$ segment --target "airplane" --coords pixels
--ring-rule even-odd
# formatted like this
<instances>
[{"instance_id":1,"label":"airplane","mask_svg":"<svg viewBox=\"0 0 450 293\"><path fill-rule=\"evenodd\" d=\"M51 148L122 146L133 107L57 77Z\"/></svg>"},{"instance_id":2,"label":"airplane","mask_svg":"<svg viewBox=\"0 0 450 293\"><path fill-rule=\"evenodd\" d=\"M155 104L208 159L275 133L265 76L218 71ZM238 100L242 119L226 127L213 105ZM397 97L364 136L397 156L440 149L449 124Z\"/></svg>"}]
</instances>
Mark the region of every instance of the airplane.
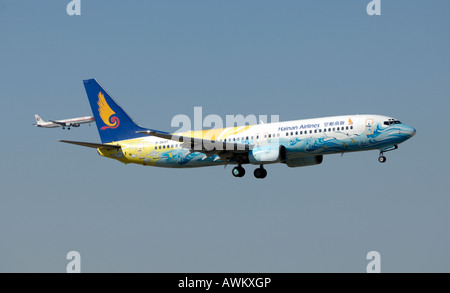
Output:
<instances>
[{"instance_id":1,"label":"airplane","mask_svg":"<svg viewBox=\"0 0 450 293\"><path fill-rule=\"evenodd\" d=\"M253 175L260 180L268 175L264 165L282 163L290 167L301 167L321 164L325 155L360 151L379 150L379 163L386 162L385 152L397 149L399 145L415 135L417 130L392 117L380 115L347 115L242 126L175 133L171 133L142 127L135 123L132 119L114 100L95 79L83 80L102 143L60 140L60 142L68 143L97 149L98 155L118 160L124 164L132 163L141 165L174 168L186 168L222 165L237 165L231 170L234 177L243 177L246 171L242 166L246 164L257 165Z\"/></svg>"},{"instance_id":2,"label":"airplane","mask_svg":"<svg viewBox=\"0 0 450 293\"><path fill-rule=\"evenodd\" d=\"M67 127L68 130L70 130L70 127L78 127L82 124L87 123L91 123L95 121L95 120L94 116L88 116L75 118L59 120L53 120L45 121L37 114L35 114L35 116L36 124L33 124L33 126L38 127L49 128L53 128L62 127L63 130Z\"/></svg>"}]
</instances>

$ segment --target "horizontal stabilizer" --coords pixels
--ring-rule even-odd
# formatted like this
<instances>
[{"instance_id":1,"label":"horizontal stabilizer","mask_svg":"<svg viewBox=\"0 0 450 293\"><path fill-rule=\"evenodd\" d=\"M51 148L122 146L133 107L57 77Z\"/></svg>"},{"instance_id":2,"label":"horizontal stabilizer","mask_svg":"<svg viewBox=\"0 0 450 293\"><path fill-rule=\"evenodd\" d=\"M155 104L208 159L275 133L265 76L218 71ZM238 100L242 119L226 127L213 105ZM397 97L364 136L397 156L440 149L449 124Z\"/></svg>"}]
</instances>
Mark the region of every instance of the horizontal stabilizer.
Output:
<instances>
[{"instance_id":1,"label":"horizontal stabilizer","mask_svg":"<svg viewBox=\"0 0 450 293\"><path fill-rule=\"evenodd\" d=\"M119 145L102 144L98 143L94 143L84 142L74 141L60 140L60 142L73 144L82 146L86 147L95 148L104 148L117 149L122 147Z\"/></svg>"}]
</instances>

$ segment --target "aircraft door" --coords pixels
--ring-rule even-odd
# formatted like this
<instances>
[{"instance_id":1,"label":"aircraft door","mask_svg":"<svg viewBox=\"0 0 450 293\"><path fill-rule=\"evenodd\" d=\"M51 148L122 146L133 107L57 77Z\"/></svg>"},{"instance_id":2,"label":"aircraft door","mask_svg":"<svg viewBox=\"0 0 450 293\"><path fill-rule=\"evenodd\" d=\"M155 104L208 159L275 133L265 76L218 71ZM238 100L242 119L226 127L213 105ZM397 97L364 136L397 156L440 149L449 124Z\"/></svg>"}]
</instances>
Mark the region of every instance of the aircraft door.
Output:
<instances>
[{"instance_id":1,"label":"aircraft door","mask_svg":"<svg viewBox=\"0 0 450 293\"><path fill-rule=\"evenodd\" d=\"M137 145L137 153L138 159L144 159L145 157L144 150L144 146L142 144L138 144L140 145Z\"/></svg>"},{"instance_id":2,"label":"aircraft door","mask_svg":"<svg viewBox=\"0 0 450 293\"><path fill-rule=\"evenodd\" d=\"M367 136L372 135L374 132L373 119L367 119L366 122L365 127L365 131Z\"/></svg>"}]
</instances>

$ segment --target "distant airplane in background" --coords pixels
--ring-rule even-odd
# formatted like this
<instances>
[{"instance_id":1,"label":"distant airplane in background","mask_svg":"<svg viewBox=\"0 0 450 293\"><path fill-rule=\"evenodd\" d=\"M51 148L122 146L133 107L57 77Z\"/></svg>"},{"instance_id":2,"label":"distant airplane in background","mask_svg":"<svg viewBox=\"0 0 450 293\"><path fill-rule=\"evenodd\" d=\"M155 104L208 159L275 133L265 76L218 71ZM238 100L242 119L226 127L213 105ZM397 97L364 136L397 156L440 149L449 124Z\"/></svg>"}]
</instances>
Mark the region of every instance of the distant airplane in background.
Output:
<instances>
[{"instance_id":1,"label":"distant airplane in background","mask_svg":"<svg viewBox=\"0 0 450 293\"><path fill-rule=\"evenodd\" d=\"M397 149L399 144L404 142L416 134L416 130L394 118L380 115L347 115L233 127L175 133L171 133L145 128L138 126L99 84L95 79L83 81L102 143L97 143L74 141L60 141L67 143L93 148L102 156L114 159L126 164L131 163L160 167L181 168L203 167L232 164L237 166L232 169L233 176L240 177L245 175L244 163L258 166L254 171L255 178L266 178L267 172L263 166L268 164L282 163L290 167L299 167L322 164L323 155L372 150L379 150L379 163L383 163L387 160L383 153Z\"/></svg>"},{"instance_id":2,"label":"distant airplane in background","mask_svg":"<svg viewBox=\"0 0 450 293\"><path fill-rule=\"evenodd\" d=\"M53 128L62 127L63 130L67 127L68 130L70 130L70 127L78 127L82 124L95 122L95 118L92 116L81 117L68 119L58 120L53 120L45 121L37 114L35 114L36 124L32 124L37 127L49 128Z\"/></svg>"}]
</instances>

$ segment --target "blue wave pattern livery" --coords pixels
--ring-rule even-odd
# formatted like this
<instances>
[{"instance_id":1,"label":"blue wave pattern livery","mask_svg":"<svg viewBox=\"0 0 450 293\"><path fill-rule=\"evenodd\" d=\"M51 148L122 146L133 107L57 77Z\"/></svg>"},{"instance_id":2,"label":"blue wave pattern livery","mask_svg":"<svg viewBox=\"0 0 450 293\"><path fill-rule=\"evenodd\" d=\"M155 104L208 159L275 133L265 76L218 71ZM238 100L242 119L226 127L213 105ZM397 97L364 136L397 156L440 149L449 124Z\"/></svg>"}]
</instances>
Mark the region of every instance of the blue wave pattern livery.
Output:
<instances>
[{"instance_id":1,"label":"blue wave pattern livery","mask_svg":"<svg viewBox=\"0 0 450 293\"><path fill-rule=\"evenodd\" d=\"M385 152L397 149L399 144L416 135L416 130L394 118L382 115L344 115L259 124L236 126L203 130L191 130L178 133L173 133L141 127L128 115L95 79L84 80L85 87L102 143L95 143L72 141L62 141L95 149L102 156L112 158L126 164L130 163L151 166L174 168L202 167L227 164L238 165L231 170L234 177L244 177L245 171L242 165L247 164L259 166L254 172L255 178L266 178L267 172L262 165L282 163L290 167L301 167L322 164L323 155L358 151L379 150L378 162L386 162Z\"/></svg>"}]
</instances>

